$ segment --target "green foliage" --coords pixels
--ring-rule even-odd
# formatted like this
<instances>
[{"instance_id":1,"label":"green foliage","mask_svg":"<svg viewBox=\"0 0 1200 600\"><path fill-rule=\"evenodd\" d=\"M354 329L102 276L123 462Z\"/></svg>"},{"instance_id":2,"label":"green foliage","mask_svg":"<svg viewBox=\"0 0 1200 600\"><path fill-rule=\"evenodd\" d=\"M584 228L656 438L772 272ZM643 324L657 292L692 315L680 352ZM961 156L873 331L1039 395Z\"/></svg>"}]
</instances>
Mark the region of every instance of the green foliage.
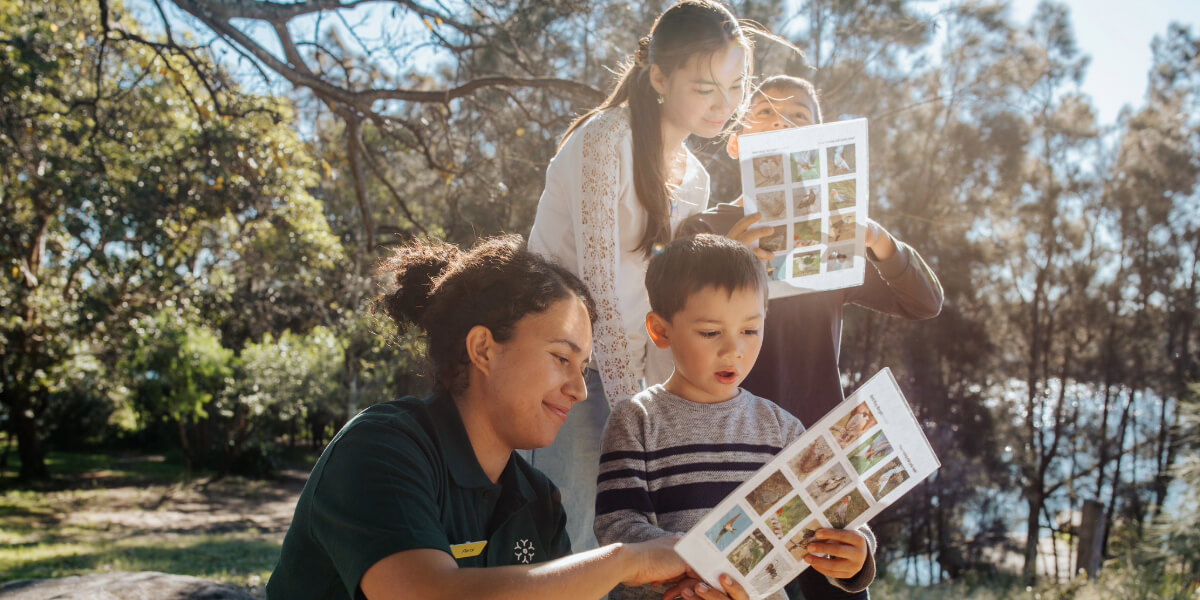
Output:
<instances>
[{"instance_id":1,"label":"green foliage","mask_svg":"<svg viewBox=\"0 0 1200 600\"><path fill-rule=\"evenodd\" d=\"M136 336L121 367L127 372L137 408L144 422L167 420L188 422L207 418L209 406L216 398L228 394L234 372L234 353L222 346L219 337L204 325L190 322L177 311L165 310L151 317L137 322Z\"/></svg>"},{"instance_id":2,"label":"green foliage","mask_svg":"<svg viewBox=\"0 0 1200 600\"><path fill-rule=\"evenodd\" d=\"M77 379L97 370L84 364L116 364L125 338L136 333L146 315L174 306L184 313L227 297L247 308L269 304L284 290L320 290L344 256L323 215L323 206L306 190L318 181L306 149L286 123L291 114L286 101L243 94L201 53L179 51L141 38L136 23L101 23L97 3L7 1L0 5L0 154L0 209L7 215L0 227L0 310L0 401L18 437L27 477L42 475L38 420ZM200 327L153 343L187 353L180 357L137 357L147 369L137 383L140 403L156 416L180 419L202 416L229 374L228 350L221 351L218 337ZM272 325L279 311L243 314L245 321ZM311 293L288 299L292 314L311 303ZM116 385L101 388L100 399L121 391ZM187 371L169 375L175 365Z\"/></svg>"},{"instance_id":3,"label":"green foliage","mask_svg":"<svg viewBox=\"0 0 1200 600\"><path fill-rule=\"evenodd\" d=\"M241 400L255 417L270 413L283 421L302 417L307 406L325 407L337 401L337 393L341 387L338 380L343 367L344 351L343 344L330 330L317 326L306 335L298 335L286 330L276 339L268 333L259 343L248 343L241 352L243 393Z\"/></svg>"}]
</instances>

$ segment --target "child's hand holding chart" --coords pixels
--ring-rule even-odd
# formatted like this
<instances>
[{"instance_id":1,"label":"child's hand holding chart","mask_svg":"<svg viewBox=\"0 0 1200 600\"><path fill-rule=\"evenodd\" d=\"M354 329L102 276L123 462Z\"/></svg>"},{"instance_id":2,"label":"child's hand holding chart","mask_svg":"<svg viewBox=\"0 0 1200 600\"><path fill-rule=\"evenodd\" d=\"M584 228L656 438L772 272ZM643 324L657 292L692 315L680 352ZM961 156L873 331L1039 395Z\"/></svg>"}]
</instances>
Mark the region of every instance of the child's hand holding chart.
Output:
<instances>
[{"instance_id":1,"label":"child's hand holding chart","mask_svg":"<svg viewBox=\"0 0 1200 600\"><path fill-rule=\"evenodd\" d=\"M711 585L720 590L717 579L722 572L733 577L755 598L763 598L777 591L810 565L803 559L818 528L854 528L868 521L939 468L938 460L889 369L883 369L739 487L693 527L676 545L676 551Z\"/></svg>"}]
</instances>

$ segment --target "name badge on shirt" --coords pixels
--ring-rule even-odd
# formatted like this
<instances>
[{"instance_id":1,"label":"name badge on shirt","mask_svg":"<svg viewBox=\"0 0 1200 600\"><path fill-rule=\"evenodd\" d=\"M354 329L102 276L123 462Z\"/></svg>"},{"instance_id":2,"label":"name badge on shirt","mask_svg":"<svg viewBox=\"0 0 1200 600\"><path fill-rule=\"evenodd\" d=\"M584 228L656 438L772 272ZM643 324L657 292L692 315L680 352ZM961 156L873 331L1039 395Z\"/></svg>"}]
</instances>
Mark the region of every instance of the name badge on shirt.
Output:
<instances>
[{"instance_id":1,"label":"name badge on shirt","mask_svg":"<svg viewBox=\"0 0 1200 600\"><path fill-rule=\"evenodd\" d=\"M452 555L455 559L459 559L479 556L482 552L488 542L486 541L472 542L450 546Z\"/></svg>"}]
</instances>

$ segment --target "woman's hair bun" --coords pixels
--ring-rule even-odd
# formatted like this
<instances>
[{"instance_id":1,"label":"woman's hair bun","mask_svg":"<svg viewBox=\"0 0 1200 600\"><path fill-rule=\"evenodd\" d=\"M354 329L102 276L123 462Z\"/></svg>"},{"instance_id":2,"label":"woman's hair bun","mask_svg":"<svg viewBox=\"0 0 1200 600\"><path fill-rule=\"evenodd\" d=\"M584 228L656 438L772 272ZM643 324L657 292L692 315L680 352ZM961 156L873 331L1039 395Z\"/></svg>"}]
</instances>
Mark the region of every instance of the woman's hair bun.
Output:
<instances>
[{"instance_id":1,"label":"woman's hair bun","mask_svg":"<svg viewBox=\"0 0 1200 600\"><path fill-rule=\"evenodd\" d=\"M436 240L426 240L399 247L380 267L380 273L395 282L395 290L380 296L376 302L377 309L381 309L393 319L401 328L411 325L421 326L423 317L441 275L460 258L462 253L457 246Z\"/></svg>"}]
</instances>

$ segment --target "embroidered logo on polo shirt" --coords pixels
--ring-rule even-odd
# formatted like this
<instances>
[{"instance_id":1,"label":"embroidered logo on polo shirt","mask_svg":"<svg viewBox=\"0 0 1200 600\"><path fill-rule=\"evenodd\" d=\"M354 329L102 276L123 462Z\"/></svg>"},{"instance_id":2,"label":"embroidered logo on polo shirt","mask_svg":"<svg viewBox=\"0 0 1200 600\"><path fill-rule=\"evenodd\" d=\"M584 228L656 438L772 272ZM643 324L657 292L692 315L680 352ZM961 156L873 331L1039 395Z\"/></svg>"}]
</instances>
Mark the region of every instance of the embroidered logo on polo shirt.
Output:
<instances>
[{"instance_id":1,"label":"embroidered logo on polo shirt","mask_svg":"<svg viewBox=\"0 0 1200 600\"><path fill-rule=\"evenodd\" d=\"M522 539L517 542L514 548L515 559L524 564L529 564L534 557L535 548L532 543L526 539Z\"/></svg>"}]
</instances>

